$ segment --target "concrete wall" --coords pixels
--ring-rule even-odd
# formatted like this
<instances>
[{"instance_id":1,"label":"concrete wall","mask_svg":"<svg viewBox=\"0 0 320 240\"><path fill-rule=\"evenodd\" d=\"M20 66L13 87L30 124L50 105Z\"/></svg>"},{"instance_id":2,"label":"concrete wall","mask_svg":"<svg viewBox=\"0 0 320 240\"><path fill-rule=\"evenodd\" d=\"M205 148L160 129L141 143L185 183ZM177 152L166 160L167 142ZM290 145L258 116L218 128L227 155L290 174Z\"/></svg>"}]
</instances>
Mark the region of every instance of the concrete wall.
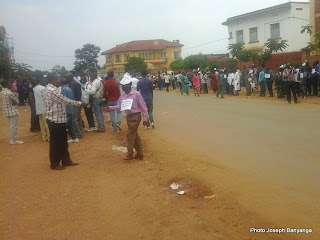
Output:
<instances>
[{"instance_id":1,"label":"concrete wall","mask_svg":"<svg viewBox=\"0 0 320 240\"><path fill-rule=\"evenodd\" d=\"M303 3L291 3L291 8L282 9L252 17L244 18L238 21L229 23L228 30L230 32L232 32L233 38L229 40L229 44L236 43L236 31L243 30L245 48L250 49L262 50L264 44L270 36L270 24L279 23L280 25L280 38L288 41L288 46L284 52L294 52L299 51L306 46L310 39L308 34L300 34L301 26L309 25L310 19L310 15L309 4ZM258 27L258 42L249 43L249 29L249 28ZM302 10L298 10L295 8L302 8Z\"/></svg>"}]
</instances>

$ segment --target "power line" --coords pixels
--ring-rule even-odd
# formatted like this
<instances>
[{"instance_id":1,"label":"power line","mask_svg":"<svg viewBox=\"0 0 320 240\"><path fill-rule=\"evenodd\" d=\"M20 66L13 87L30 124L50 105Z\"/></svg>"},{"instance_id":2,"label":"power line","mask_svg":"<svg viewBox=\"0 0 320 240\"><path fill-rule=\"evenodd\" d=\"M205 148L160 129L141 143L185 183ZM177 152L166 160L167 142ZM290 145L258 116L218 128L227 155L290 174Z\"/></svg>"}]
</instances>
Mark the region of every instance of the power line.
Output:
<instances>
[{"instance_id":1,"label":"power line","mask_svg":"<svg viewBox=\"0 0 320 240\"><path fill-rule=\"evenodd\" d=\"M76 56L61 56L47 55L35 53L26 52L18 50L16 50L16 52L25 54L38 56L45 57L70 57L74 58Z\"/></svg>"},{"instance_id":2,"label":"power line","mask_svg":"<svg viewBox=\"0 0 320 240\"><path fill-rule=\"evenodd\" d=\"M206 45L220 41L227 39L229 38L227 37L224 38L216 40L210 42L195 46L186 48L182 49L184 50L190 49L194 48Z\"/></svg>"}]
</instances>

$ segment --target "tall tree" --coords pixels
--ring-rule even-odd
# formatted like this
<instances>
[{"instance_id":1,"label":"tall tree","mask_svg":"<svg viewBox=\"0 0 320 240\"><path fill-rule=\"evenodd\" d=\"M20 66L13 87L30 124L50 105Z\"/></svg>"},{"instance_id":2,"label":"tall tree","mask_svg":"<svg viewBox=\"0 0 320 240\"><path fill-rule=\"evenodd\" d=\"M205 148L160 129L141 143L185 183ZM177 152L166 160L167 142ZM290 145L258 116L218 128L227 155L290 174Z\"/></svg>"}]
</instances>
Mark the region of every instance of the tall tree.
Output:
<instances>
[{"instance_id":1,"label":"tall tree","mask_svg":"<svg viewBox=\"0 0 320 240\"><path fill-rule=\"evenodd\" d=\"M65 76L68 72L64 66L56 65L51 69L51 72L56 74L60 77L61 77Z\"/></svg>"},{"instance_id":2,"label":"tall tree","mask_svg":"<svg viewBox=\"0 0 320 240\"><path fill-rule=\"evenodd\" d=\"M101 67L99 67L97 58L99 53L101 49L99 46L95 46L94 44L86 44L80 49L75 50L75 54L76 60L74 63L75 66L74 69L77 73L89 75L89 73L95 72Z\"/></svg>"},{"instance_id":3,"label":"tall tree","mask_svg":"<svg viewBox=\"0 0 320 240\"><path fill-rule=\"evenodd\" d=\"M143 58L137 57L131 57L127 60L129 61L124 65L126 73L127 72L128 72L136 74L140 73L142 70L146 70L147 69L147 65L144 60Z\"/></svg>"}]
</instances>

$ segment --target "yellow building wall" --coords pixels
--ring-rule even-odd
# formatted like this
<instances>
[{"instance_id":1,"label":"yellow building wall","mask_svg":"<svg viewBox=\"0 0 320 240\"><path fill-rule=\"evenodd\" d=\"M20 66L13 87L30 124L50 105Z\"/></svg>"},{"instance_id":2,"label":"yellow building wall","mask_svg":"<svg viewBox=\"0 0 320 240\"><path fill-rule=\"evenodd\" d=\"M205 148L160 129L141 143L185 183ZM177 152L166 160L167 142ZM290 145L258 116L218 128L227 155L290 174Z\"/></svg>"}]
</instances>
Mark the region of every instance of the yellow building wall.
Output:
<instances>
[{"instance_id":1,"label":"yellow building wall","mask_svg":"<svg viewBox=\"0 0 320 240\"><path fill-rule=\"evenodd\" d=\"M108 70L112 70L114 71L116 76L119 76L124 74L125 73L124 68L124 64L128 63L125 60L125 55L128 54L130 58L131 57L139 57L139 53L146 53L151 52L152 54L152 59L145 59L145 63L146 62L148 66L148 70L153 74L160 72L169 71L171 62L178 59L174 59L174 52L180 52L181 54L181 48L170 48L172 47L164 49L158 50L131 51L117 53L113 53L108 55L105 55L106 59L106 69ZM120 55L120 62L116 62L116 55ZM162 53L166 53L166 58L162 58Z\"/></svg>"}]
</instances>

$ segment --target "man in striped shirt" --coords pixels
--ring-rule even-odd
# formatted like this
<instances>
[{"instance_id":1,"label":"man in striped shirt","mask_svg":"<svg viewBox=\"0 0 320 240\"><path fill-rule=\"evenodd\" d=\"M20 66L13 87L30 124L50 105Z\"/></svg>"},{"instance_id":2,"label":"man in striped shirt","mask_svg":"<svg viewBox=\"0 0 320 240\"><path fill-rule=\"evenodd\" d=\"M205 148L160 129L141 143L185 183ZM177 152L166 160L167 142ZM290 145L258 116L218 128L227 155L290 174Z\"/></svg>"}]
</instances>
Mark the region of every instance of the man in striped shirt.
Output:
<instances>
[{"instance_id":1,"label":"man in striped shirt","mask_svg":"<svg viewBox=\"0 0 320 240\"><path fill-rule=\"evenodd\" d=\"M66 109L66 105L79 106L87 106L87 104L76 101L63 96L59 91L57 87L60 83L58 77L54 74L50 74L48 77L48 82L45 100L47 108L46 117L47 122L49 127L50 135L50 148L49 153L51 166L51 169L56 170L62 170L66 166L71 166L78 165L78 163L72 162L68 149L67 137L66 128L67 118ZM62 166L59 164L62 160Z\"/></svg>"},{"instance_id":2,"label":"man in striped shirt","mask_svg":"<svg viewBox=\"0 0 320 240\"><path fill-rule=\"evenodd\" d=\"M10 144L22 144L23 142L17 140L17 136L18 118L18 112L15 106L15 105L19 104L19 101L15 94L8 89L8 82L3 82L2 85L3 88L0 94L2 102L3 111L3 115L7 116L9 120L10 128Z\"/></svg>"}]
</instances>

